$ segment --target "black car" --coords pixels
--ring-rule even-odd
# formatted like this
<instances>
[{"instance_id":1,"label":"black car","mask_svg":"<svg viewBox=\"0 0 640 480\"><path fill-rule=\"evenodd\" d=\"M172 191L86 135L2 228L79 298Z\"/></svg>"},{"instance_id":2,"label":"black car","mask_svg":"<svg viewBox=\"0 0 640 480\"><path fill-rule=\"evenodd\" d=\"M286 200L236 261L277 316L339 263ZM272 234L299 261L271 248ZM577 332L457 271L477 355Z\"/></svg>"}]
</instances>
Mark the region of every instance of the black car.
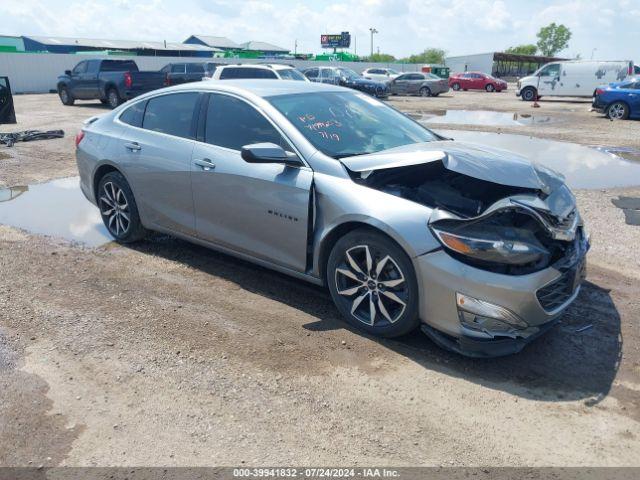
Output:
<instances>
[{"instance_id":1,"label":"black car","mask_svg":"<svg viewBox=\"0 0 640 480\"><path fill-rule=\"evenodd\" d=\"M329 67L323 66L309 68L302 71L309 80L313 82L326 83L333 84L355 89L379 98L387 98L389 95L389 90L386 84L363 78L354 71L348 68L340 67Z\"/></svg>"},{"instance_id":2,"label":"black car","mask_svg":"<svg viewBox=\"0 0 640 480\"><path fill-rule=\"evenodd\" d=\"M167 85L174 85L202 80L204 77L211 78L218 64L211 62L189 62L185 63L171 63L164 66L160 71L164 73Z\"/></svg>"}]
</instances>

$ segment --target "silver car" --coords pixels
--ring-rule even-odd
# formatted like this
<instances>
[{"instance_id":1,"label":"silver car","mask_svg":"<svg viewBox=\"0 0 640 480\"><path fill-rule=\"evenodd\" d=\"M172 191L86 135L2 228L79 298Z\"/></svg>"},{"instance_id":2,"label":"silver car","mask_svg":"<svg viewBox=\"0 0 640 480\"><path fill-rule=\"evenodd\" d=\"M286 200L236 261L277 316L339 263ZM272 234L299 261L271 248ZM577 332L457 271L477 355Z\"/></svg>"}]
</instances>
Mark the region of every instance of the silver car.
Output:
<instances>
[{"instance_id":1,"label":"silver car","mask_svg":"<svg viewBox=\"0 0 640 480\"><path fill-rule=\"evenodd\" d=\"M390 94L395 95L418 95L427 97L431 96L435 97L442 93L445 93L449 91L448 81L437 76L431 73L409 73L403 74L392 80L388 84Z\"/></svg>"},{"instance_id":2,"label":"silver car","mask_svg":"<svg viewBox=\"0 0 640 480\"><path fill-rule=\"evenodd\" d=\"M307 82L257 80L190 83L159 90L132 100L110 113L89 120L77 140L77 159L83 193L99 208L106 227L120 243L141 240L149 230L168 233L326 287L339 310L350 323L370 333L387 337L400 336L419 327L440 345L467 355L488 356L512 353L549 328L576 297L583 277L588 244L572 194L557 174L508 152L452 141L435 134L394 109L365 94L341 87Z\"/></svg>"}]
</instances>

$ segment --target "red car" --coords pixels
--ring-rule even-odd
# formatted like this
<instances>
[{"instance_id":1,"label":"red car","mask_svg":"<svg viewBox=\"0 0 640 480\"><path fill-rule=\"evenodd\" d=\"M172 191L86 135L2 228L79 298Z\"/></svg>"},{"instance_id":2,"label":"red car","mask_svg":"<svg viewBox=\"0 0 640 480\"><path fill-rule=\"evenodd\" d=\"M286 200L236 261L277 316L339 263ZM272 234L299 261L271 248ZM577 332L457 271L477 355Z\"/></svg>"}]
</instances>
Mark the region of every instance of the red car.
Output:
<instances>
[{"instance_id":1,"label":"red car","mask_svg":"<svg viewBox=\"0 0 640 480\"><path fill-rule=\"evenodd\" d=\"M465 72L452 75L449 79L449 84L450 88L456 91L461 90L485 90L488 92L507 90L507 83L490 75L485 74L481 72Z\"/></svg>"}]
</instances>

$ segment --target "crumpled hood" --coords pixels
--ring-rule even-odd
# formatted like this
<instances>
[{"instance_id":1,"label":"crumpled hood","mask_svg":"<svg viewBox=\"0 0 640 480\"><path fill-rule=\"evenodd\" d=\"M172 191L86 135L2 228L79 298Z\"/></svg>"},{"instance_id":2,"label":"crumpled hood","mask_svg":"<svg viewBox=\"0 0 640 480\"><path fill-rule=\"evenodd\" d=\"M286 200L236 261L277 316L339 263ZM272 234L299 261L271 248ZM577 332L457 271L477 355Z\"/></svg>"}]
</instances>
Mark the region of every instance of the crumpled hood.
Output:
<instances>
[{"instance_id":1,"label":"crumpled hood","mask_svg":"<svg viewBox=\"0 0 640 480\"><path fill-rule=\"evenodd\" d=\"M483 180L503 185L540 190L548 192L565 181L562 176L534 163L519 155L508 151L471 143L452 141L435 141L423 143L412 144L382 151L377 153L342 158L340 161L351 171L365 173L375 170L393 168L441 161L448 170Z\"/></svg>"},{"instance_id":2,"label":"crumpled hood","mask_svg":"<svg viewBox=\"0 0 640 480\"><path fill-rule=\"evenodd\" d=\"M345 82L348 85L356 85L365 86L376 87L380 86L384 87L385 85L384 83L376 81L363 78L359 78L357 79L350 79Z\"/></svg>"}]
</instances>

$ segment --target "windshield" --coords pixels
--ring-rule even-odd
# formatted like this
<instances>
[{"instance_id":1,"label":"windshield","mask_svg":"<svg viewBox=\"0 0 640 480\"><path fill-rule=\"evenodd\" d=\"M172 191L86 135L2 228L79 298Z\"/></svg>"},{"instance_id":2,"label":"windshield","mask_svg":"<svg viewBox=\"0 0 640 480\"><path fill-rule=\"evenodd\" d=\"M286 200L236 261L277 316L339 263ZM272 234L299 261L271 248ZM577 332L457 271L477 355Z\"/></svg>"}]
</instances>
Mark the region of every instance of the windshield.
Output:
<instances>
[{"instance_id":1,"label":"windshield","mask_svg":"<svg viewBox=\"0 0 640 480\"><path fill-rule=\"evenodd\" d=\"M277 70L278 73L282 79L287 80L291 80L306 81L306 79L302 73L301 74L298 70L291 68L293 69L285 69Z\"/></svg>"},{"instance_id":2,"label":"windshield","mask_svg":"<svg viewBox=\"0 0 640 480\"><path fill-rule=\"evenodd\" d=\"M360 75L359 75L354 71L350 69L346 68L338 68L337 71L339 76L344 77L349 80L356 79L360 78Z\"/></svg>"},{"instance_id":3,"label":"windshield","mask_svg":"<svg viewBox=\"0 0 640 480\"><path fill-rule=\"evenodd\" d=\"M336 158L373 153L404 145L438 140L437 136L417 123L381 102L364 94L347 92L315 92L274 96L266 99L280 112L319 150L330 157Z\"/></svg>"}]
</instances>

